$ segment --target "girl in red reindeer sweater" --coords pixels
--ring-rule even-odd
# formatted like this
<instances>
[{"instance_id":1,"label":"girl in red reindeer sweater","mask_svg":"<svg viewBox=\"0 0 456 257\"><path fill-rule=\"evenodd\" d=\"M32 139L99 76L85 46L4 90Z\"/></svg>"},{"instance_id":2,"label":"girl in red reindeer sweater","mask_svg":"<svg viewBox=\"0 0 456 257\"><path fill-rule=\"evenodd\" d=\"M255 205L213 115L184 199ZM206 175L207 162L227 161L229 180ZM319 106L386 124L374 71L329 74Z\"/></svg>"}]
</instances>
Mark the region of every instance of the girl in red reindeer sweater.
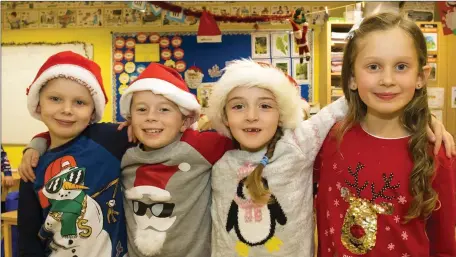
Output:
<instances>
[{"instance_id":1,"label":"girl in red reindeer sweater","mask_svg":"<svg viewBox=\"0 0 456 257\"><path fill-rule=\"evenodd\" d=\"M315 178L319 185L317 197L318 255L325 257L363 256L414 257L456 257L455 227L456 223L456 213L454 176L456 169L455 161L445 157L442 150L437 156L433 156L425 134L430 115L427 99L426 82L431 69L426 63L427 54L425 38L417 25L395 14L385 13L366 18L351 36L345 49L342 72L342 86L349 105L349 112L346 119L334 127L330 136L325 140L315 164Z\"/></svg>"}]
</instances>

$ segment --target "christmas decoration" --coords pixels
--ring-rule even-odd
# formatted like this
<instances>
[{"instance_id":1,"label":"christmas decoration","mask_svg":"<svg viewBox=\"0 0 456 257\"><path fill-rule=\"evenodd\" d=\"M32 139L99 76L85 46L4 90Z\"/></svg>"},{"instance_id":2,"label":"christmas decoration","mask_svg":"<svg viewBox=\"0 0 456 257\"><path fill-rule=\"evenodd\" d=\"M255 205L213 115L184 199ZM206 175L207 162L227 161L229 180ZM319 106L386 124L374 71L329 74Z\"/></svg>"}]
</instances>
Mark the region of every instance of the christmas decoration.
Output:
<instances>
[{"instance_id":1,"label":"christmas decoration","mask_svg":"<svg viewBox=\"0 0 456 257\"><path fill-rule=\"evenodd\" d=\"M438 2L437 4L440 14L442 20L442 24L443 30L444 35L455 34L456 36L456 2L451 2L447 1L449 2Z\"/></svg>"},{"instance_id":2,"label":"christmas decoration","mask_svg":"<svg viewBox=\"0 0 456 257\"><path fill-rule=\"evenodd\" d=\"M307 37L306 39L308 28L308 23L307 23L303 9L301 8L296 9L293 14L292 19L289 20L292 26L294 38L295 38L296 44L298 46L300 59L300 63L303 63L303 58L305 57L307 62L308 61L310 60L310 52L309 47L307 43ZM301 28L298 26L302 26Z\"/></svg>"},{"instance_id":3,"label":"christmas decoration","mask_svg":"<svg viewBox=\"0 0 456 257\"><path fill-rule=\"evenodd\" d=\"M199 67L195 66L191 66L184 74L185 80L189 88L194 89L198 88L198 87L202 82L204 75L202 71Z\"/></svg>"},{"instance_id":4,"label":"christmas decoration","mask_svg":"<svg viewBox=\"0 0 456 257\"><path fill-rule=\"evenodd\" d=\"M221 32L213 16L205 10L203 10L203 12L201 16L197 35L197 42L200 43L219 43L222 41L221 38Z\"/></svg>"}]
</instances>

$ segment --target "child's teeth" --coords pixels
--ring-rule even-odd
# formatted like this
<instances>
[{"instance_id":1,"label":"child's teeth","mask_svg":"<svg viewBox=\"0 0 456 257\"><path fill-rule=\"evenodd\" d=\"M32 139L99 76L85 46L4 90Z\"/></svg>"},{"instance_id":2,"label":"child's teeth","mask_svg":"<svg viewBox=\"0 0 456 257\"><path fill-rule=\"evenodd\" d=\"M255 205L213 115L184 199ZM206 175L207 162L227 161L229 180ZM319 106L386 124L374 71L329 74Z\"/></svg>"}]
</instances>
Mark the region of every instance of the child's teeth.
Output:
<instances>
[{"instance_id":1,"label":"child's teeth","mask_svg":"<svg viewBox=\"0 0 456 257\"><path fill-rule=\"evenodd\" d=\"M162 130L156 129L147 129L146 132L149 133L158 133Z\"/></svg>"}]
</instances>

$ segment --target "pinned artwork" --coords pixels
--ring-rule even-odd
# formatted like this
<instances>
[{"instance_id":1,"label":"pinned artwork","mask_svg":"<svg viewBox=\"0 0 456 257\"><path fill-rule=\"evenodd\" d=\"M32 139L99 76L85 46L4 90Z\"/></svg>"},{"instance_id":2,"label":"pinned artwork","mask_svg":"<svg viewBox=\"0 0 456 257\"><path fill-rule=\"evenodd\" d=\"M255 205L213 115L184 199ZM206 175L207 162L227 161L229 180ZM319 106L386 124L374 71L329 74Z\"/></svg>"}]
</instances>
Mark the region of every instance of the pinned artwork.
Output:
<instances>
[{"instance_id":1,"label":"pinned artwork","mask_svg":"<svg viewBox=\"0 0 456 257\"><path fill-rule=\"evenodd\" d=\"M269 58L271 57L270 48L270 35L267 33L252 33L251 37L252 37L251 45L252 49L252 58Z\"/></svg>"},{"instance_id":2,"label":"pinned artwork","mask_svg":"<svg viewBox=\"0 0 456 257\"><path fill-rule=\"evenodd\" d=\"M278 57L289 57L290 55L290 37L289 33L285 32L286 33L273 33L271 34L272 40L271 49L272 47L272 56L273 58Z\"/></svg>"},{"instance_id":3,"label":"pinned artwork","mask_svg":"<svg viewBox=\"0 0 456 257\"><path fill-rule=\"evenodd\" d=\"M107 26L121 26L122 24L123 13L123 9L121 8L110 8L104 10L104 20Z\"/></svg>"},{"instance_id":4,"label":"pinned artwork","mask_svg":"<svg viewBox=\"0 0 456 257\"><path fill-rule=\"evenodd\" d=\"M59 27L61 28L65 28L74 27L78 24L76 23L77 19L77 14L75 10L69 9L58 10L57 22Z\"/></svg>"},{"instance_id":5,"label":"pinned artwork","mask_svg":"<svg viewBox=\"0 0 456 257\"><path fill-rule=\"evenodd\" d=\"M102 11L101 9L79 9L77 13L77 25L81 27L98 27L102 26L102 22L103 18Z\"/></svg>"},{"instance_id":6,"label":"pinned artwork","mask_svg":"<svg viewBox=\"0 0 456 257\"><path fill-rule=\"evenodd\" d=\"M189 88L194 89L198 88L201 84L203 80L204 76L203 72L202 71L199 67L195 66L191 66L184 74L184 77L186 82L189 87Z\"/></svg>"}]
</instances>

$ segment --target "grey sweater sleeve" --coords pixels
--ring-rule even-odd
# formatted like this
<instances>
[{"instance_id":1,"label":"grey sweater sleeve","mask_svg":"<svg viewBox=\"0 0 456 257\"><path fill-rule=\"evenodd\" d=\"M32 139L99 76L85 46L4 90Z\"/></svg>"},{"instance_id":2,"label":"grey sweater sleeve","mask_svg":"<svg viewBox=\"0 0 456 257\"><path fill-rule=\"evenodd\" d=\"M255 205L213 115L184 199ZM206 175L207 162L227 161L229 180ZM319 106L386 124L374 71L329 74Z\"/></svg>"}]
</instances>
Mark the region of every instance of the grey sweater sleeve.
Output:
<instances>
[{"instance_id":1,"label":"grey sweater sleeve","mask_svg":"<svg viewBox=\"0 0 456 257\"><path fill-rule=\"evenodd\" d=\"M48 148L48 141L46 138L40 137L36 137L31 140L31 141L25 148L23 152L24 153L29 149L33 149L38 151L41 157L47 150Z\"/></svg>"}]
</instances>

